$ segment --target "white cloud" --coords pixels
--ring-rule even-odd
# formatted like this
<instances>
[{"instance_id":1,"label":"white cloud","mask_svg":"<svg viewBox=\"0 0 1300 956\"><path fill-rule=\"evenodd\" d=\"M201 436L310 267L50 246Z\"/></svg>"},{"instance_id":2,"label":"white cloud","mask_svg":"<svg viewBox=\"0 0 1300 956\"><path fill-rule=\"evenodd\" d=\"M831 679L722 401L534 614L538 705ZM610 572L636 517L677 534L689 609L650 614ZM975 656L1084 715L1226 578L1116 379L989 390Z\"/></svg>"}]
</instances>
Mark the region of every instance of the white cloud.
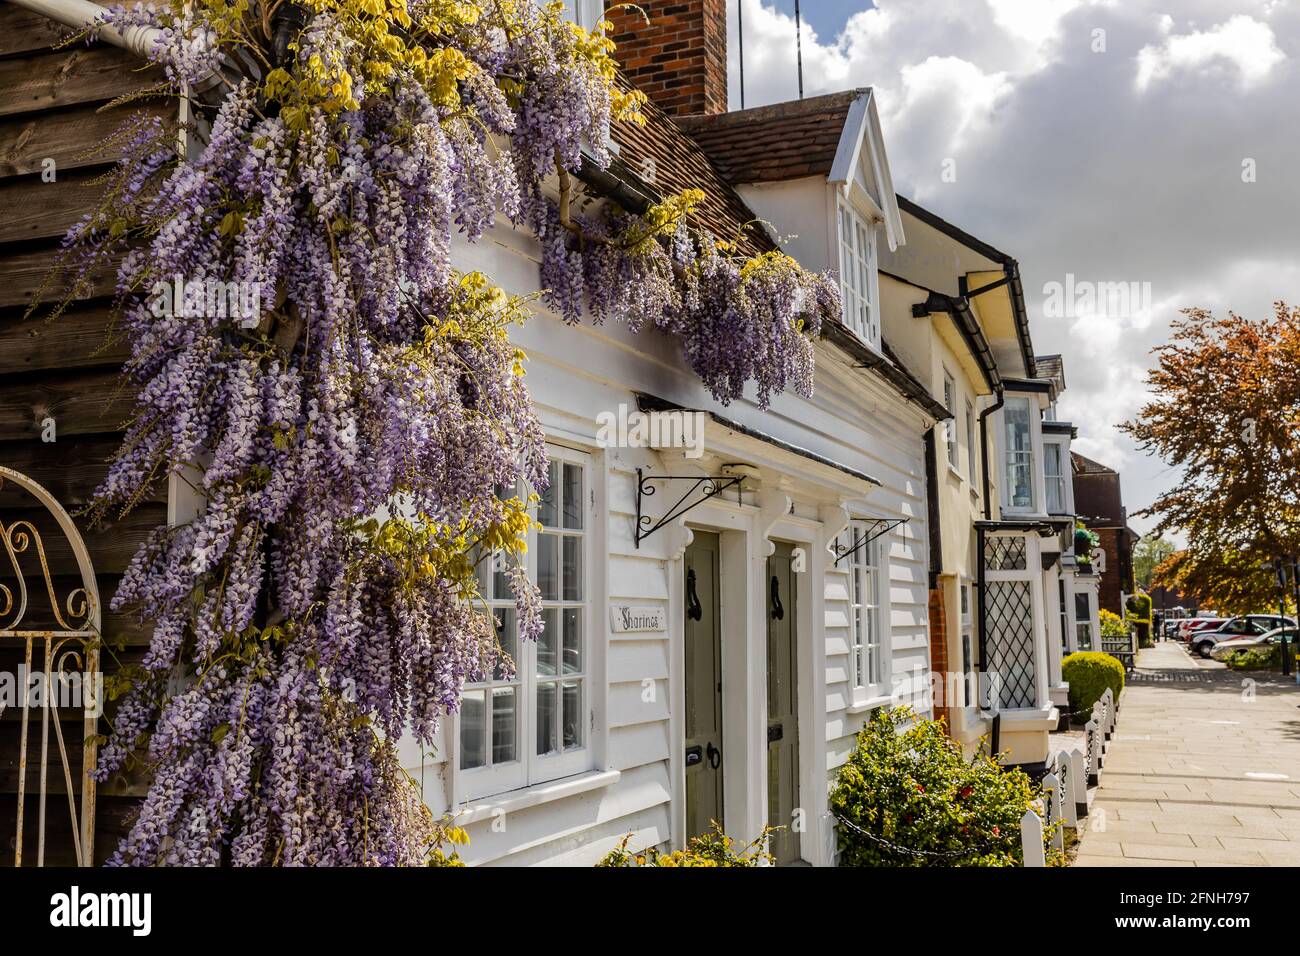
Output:
<instances>
[{"instance_id":1,"label":"white cloud","mask_svg":"<svg viewBox=\"0 0 1300 956\"><path fill-rule=\"evenodd\" d=\"M1243 14L1239 14L1205 31L1169 36L1162 44L1145 46L1137 54L1136 88L1141 92L1149 88L1153 82L1166 79L1179 71L1199 73L1231 67L1235 73L1239 87L1244 90L1261 84L1286 57L1277 45L1273 31L1268 25ZM1171 30L1171 22L1167 15L1161 19L1162 33Z\"/></svg>"}]
</instances>

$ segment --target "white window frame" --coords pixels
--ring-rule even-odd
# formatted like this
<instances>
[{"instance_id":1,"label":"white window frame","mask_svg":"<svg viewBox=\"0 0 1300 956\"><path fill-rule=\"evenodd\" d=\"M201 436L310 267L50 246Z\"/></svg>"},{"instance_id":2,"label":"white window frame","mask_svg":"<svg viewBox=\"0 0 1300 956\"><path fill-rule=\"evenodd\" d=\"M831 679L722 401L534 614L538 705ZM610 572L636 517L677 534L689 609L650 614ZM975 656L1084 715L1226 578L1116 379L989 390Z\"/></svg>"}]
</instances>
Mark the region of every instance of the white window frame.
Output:
<instances>
[{"instance_id":1,"label":"white window frame","mask_svg":"<svg viewBox=\"0 0 1300 956\"><path fill-rule=\"evenodd\" d=\"M957 427L957 391L954 377L944 368L943 373L943 383L944 405L951 417L944 423L946 436L947 458L949 466L954 472L958 472L959 453Z\"/></svg>"},{"instance_id":2,"label":"white window frame","mask_svg":"<svg viewBox=\"0 0 1300 956\"><path fill-rule=\"evenodd\" d=\"M587 30L592 31L597 23L603 18L603 5L602 0L563 0L565 9L565 15ZM544 6L548 0L537 0L538 4Z\"/></svg>"},{"instance_id":3,"label":"white window frame","mask_svg":"<svg viewBox=\"0 0 1300 956\"><path fill-rule=\"evenodd\" d=\"M965 707L974 707L978 702L978 689L972 687L975 673L975 657L977 649L975 645L974 614L975 599L972 579L963 577L958 579L959 599L959 659L961 670L959 682L961 689L961 704Z\"/></svg>"},{"instance_id":4,"label":"white window frame","mask_svg":"<svg viewBox=\"0 0 1300 956\"><path fill-rule=\"evenodd\" d=\"M1044 600L1042 591L1043 575L1041 569L1041 544L1036 533L1010 534L989 533L985 541L1000 537L1020 537L1024 540L1026 561L1024 569L1000 570L986 566L984 572L985 593L982 597L980 612L984 612L990 584L1005 582L1024 583L1027 587L1031 611L1031 624L1030 628L1034 674L1034 710L1047 705L1047 643L1045 639ZM985 684L980 689L980 701L982 706L989 687ZM991 661L980 660L981 675ZM985 554L980 554L979 561L986 562Z\"/></svg>"},{"instance_id":5,"label":"white window frame","mask_svg":"<svg viewBox=\"0 0 1300 956\"><path fill-rule=\"evenodd\" d=\"M972 488L976 488L977 484L978 469L975 438L976 426L975 410L972 402L968 400L964 404L968 468L968 478Z\"/></svg>"},{"instance_id":6,"label":"white window frame","mask_svg":"<svg viewBox=\"0 0 1300 956\"><path fill-rule=\"evenodd\" d=\"M891 692L891 676L887 621L888 613L883 577L888 565L882 560L888 551L882 547L886 535L878 535L852 551L845 561L848 574L849 622L849 680L855 702L888 696ZM845 533L842 548L853 549L870 530L870 522L854 518ZM864 622L868 633L863 633ZM864 664L868 672L862 673Z\"/></svg>"},{"instance_id":7,"label":"white window frame","mask_svg":"<svg viewBox=\"0 0 1300 956\"><path fill-rule=\"evenodd\" d=\"M1041 483L1042 439L1038 420L1040 412L1034 395L1006 395L1002 411L999 444L1002 462L1001 475L1004 486L1001 502L1003 511L1014 513L1038 513L1043 497ZM1007 438L1009 414L1013 403L1018 405L1023 402L1026 408L1029 440L1028 465L1030 500L1029 505L1018 505L1013 502L1012 460L1013 450L1008 446Z\"/></svg>"},{"instance_id":8,"label":"white window frame","mask_svg":"<svg viewBox=\"0 0 1300 956\"><path fill-rule=\"evenodd\" d=\"M465 694L508 686L515 686L515 759L501 764L492 764L492 720L490 710L485 710L484 727L486 764L474 767L463 767L461 714L454 718L451 739L455 741L452 764L456 775L456 799L462 801L491 796L577 774L590 769L595 752L593 719L598 672L594 652L594 631L601 624L594 610L595 570L593 564L593 540L597 533L593 497L594 465L591 455L561 446L547 445L547 461L557 463L557 482L562 485L564 464L582 468L581 529L550 526L529 529L525 559L528 563L529 579L537 584L541 534L579 540L581 596L577 599L563 600L563 542L557 542L557 573L560 579L556 598L542 600L543 615L552 610L559 629L556 635L557 670L561 670L564 657L563 626L565 610L577 612L581 669L572 674L539 675L538 655L544 636L535 641L517 641L515 680L508 682L492 680L464 684ZM544 754L537 753L538 735L537 703L539 686L580 683L579 721L580 745ZM514 608L513 594L497 599L484 587L488 605L495 608ZM558 689L556 698L558 733L562 738L563 691ZM558 521L563 525L563 504L557 501ZM538 519L540 504L531 510Z\"/></svg>"},{"instance_id":9,"label":"white window frame","mask_svg":"<svg viewBox=\"0 0 1300 956\"><path fill-rule=\"evenodd\" d=\"M863 215L849 202L842 197L837 200L836 227L840 281L844 324L867 344L877 351L881 350L877 262L877 240L875 223Z\"/></svg>"},{"instance_id":10,"label":"white window frame","mask_svg":"<svg viewBox=\"0 0 1300 956\"><path fill-rule=\"evenodd\" d=\"M1071 514L1073 509L1070 494L1070 479L1068 445L1066 441L1049 438L1044 436L1043 443L1044 508L1048 514ZM1058 449L1058 466L1061 472L1058 476L1048 474L1047 466L1049 457L1048 452L1049 445ZM1049 490L1055 480L1059 489L1059 511L1052 511Z\"/></svg>"}]
</instances>

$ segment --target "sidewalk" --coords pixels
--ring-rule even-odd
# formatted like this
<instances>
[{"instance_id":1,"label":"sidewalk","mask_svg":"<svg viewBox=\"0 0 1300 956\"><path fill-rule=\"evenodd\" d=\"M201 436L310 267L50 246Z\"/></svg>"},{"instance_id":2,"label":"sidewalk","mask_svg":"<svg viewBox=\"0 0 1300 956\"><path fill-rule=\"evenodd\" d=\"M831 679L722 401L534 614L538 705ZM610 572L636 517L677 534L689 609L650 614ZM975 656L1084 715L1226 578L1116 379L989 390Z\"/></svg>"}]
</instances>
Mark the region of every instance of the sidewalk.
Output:
<instances>
[{"instance_id":1,"label":"sidewalk","mask_svg":"<svg viewBox=\"0 0 1300 956\"><path fill-rule=\"evenodd\" d=\"M1300 865L1300 691L1291 678L1231 672L1218 663L1193 659L1177 644L1166 642L1140 652L1122 699L1118 723L1081 843L1076 866L1153 866Z\"/></svg>"}]
</instances>

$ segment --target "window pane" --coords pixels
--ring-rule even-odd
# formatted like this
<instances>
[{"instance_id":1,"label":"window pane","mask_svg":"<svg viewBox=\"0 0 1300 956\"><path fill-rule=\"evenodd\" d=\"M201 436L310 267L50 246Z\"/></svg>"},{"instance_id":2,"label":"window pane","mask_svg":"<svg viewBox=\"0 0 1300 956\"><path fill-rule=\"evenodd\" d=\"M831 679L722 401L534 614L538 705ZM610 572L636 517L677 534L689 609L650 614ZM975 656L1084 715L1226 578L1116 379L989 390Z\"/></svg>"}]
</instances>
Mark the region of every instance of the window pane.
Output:
<instances>
[{"instance_id":1,"label":"window pane","mask_svg":"<svg viewBox=\"0 0 1300 956\"><path fill-rule=\"evenodd\" d=\"M512 687L499 687L492 690L492 761L494 765L516 760L516 689Z\"/></svg>"},{"instance_id":2,"label":"window pane","mask_svg":"<svg viewBox=\"0 0 1300 956\"><path fill-rule=\"evenodd\" d=\"M1005 439L1007 462L1008 499L1013 507L1028 508L1033 507L1032 476L1033 465L1029 399L1007 400L1005 408Z\"/></svg>"},{"instance_id":3,"label":"window pane","mask_svg":"<svg viewBox=\"0 0 1300 956\"><path fill-rule=\"evenodd\" d=\"M557 535L540 532L537 537L537 583L543 600L558 600L560 593L559 568L559 539Z\"/></svg>"},{"instance_id":4,"label":"window pane","mask_svg":"<svg viewBox=\"0 0 1300 956\"><path fill-rule=\"evenodd\" d=\"M581 578L582 570L581 554L582 538L573 536L565 536L563 540L563 601L577 601L582 599L582 582Z\"/></svg>"},{"instance_id":5,"label":"window pane","mask_svg":"<svg viewBox=\"0 0 1300 956\"><path fill-rule=\"evenodd\" d=\"M582 707L581 682L572 681L563 683L562 698L563 713L562 717L563 749L570 749L580 747L582 743Z\"/></svg>"},{"instance_id":6,"label":"window pane","mask_svg":"<svg viewBox=\"0 0 1300 956\"><path fill-rule=\"evenodd\" d=\"M537 690L537 754L542 755L552 753L558 749L557 730L557 686L554 682L540 685Z\"/></svg>"},{"instance_id":7,"label":"window pane","mask_svg":"<svg viewBox=\"0 0 1300 956\"><path fill-rule=\"evenodd\" d=\"M581 626L582 622L582 610L577 608L567 608L562 611L563 628L562 649L562 666L564 674L577 674L583 671Z\"/></svg>"},{"instance_id":8,"label":"window pane","mask_svg":"<svg viewBox=\"0 0 1300 956\"><path fill-rule=\"evenodd\" d=\"M559 610L554 608L545 608L542 613L544 628L537 641L536 655L537 661L537 673L541 676L554 676L557 672L557 651L560 638L559 631Z\"/></svg>"},{"instance_id":9,"label":"window pane","mask_svg":"<svg viewBox=\"0 0 1300 956\"><path fill-rule=\"evenodd\" d=\"M543 525L549 527L558 527L558 516L557 497L560 493L559 482L559 463L551 460L548 464L548 485L545 491L541 493L538 509L538 521Z\"/></svg>"},{"instance_id":10,"label":"window pane","mask_svg":"<svg viewBox=\"0 0 1300 956\"><path fill-rule=\"evenodd\" d=\"M513 667L517 670L518 660L518 645L516 621L516 610L512 607L500 607L493 610L496 626L496 637L501 650L509 659ZM505 661L499 661L494 670L494 680L507 680L506 673Z\"/></svg>"},{"instance_id":11,"label":"window pane","mask_svg":"<svg viewBox=\"0 0 1300 956\"><path fill-rule=\"evenodd\" d=\"M583 526L583 471L580 465L565 463L563 467L564 484L563 489L563 526L567 529L581 530Z\"/></svg>"},{"instance_id":12,"label":"window pane","mask_svg":"<svg viewBox=\"0 0 1300 956\"><path fill-rule=\"evenodd\" d=\"M492 598L510 600L513 596L506 571L508 558L502 553L496 553L491 556L492 575L493 583Z\"/></svg>"},{"instance_id":13,"label":"window pane","mask_svg":"<svg viewBox=\"0 0 1300 956\"><path fill-rule=\"evenodd\" d=\"M467 691L462 696L460 716L460 746L461 756L460 765L462 769L470 769L486 765L485 739L485 690Z\"/></svg>"}]
</instances>

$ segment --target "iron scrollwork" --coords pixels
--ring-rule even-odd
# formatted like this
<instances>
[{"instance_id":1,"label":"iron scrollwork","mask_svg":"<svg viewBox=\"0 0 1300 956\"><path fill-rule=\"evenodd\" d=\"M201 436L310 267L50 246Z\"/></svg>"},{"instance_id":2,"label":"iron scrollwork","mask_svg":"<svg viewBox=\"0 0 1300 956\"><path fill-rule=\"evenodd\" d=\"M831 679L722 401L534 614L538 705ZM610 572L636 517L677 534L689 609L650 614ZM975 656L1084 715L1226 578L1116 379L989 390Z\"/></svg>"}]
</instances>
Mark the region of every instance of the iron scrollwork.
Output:
<instances>
[{"instance_id":1,"label":"iron scrollwork","mask_svg":"<svg viewBox=\"0 0 1300 956\"><path fill-rule=\"evenodd\" d=\"M635 542L638 548L641 541L670 522L710 499L718 496L729 488L736 487L738 504L740 500L740 477L717 476L645 475L642 469L637 469ZM657 492L653 482L689 482L686 490L668 510L666 514L657 520L643 513L644 499L651 497ZM691 500L692 496L697 494L699 498Z\"/></svg>"},{"instance_id":2,"label":"iron scrollwork","mask_svg":"<svg viewBox=\"0 0 1300 956\"><path fill-rule=\"evenodd\" d=\"M8 483L34 497L56 521L68 543L80 571L81 587L72 587L60 602L41 533L32 520L21 518L6 524L0 519L0 646L14 641L22 654L24 677L18 690L20 725L14 866L23 865L25 813L28 798L29 726L34 716L40 722L39 764L36 769L37 827L36 865L45 863L48 780L52 767L51 736L57 750L68 806L75 856L81 866L93 863L95 784L92 776L97 754L95 740L102 690L99 684L100 605L97 586L88 551L68 513L46 489L20 473L0 465L0 489ZM84 739L81 767L73 770L59 707L76 707L82 711L80 739ZM50 604L29 620L31 606L27 575L23 560L35 557L42 586ZM75 797L80 790L80 808Z\"/></svg>"},{"instance_id":3,"label":"iron scrollwork","mask_svg":"<svg viewBox=\"0 0 1300 956\"><path fill-rule=\"evenodd\" d=\"M848 547L841 547L837 542L834 546L835 560L836 565L846 558L860 550L873 540L892 531L898 527L907 523L908 519L904 518L872 518L868 519L853 519L857 522L866 523L867 531L858 538L856 530L853 535L853 543Z\"/></svg>"}]
</instances>

